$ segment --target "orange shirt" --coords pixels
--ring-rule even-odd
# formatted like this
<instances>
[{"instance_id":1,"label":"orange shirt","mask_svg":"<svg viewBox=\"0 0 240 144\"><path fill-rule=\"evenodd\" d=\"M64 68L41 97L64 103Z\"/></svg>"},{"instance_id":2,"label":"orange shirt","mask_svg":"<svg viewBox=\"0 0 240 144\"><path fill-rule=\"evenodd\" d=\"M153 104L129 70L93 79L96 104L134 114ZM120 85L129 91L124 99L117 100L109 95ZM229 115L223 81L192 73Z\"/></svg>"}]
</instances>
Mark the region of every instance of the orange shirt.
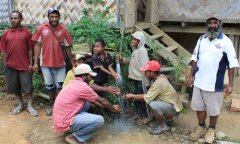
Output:
<instances>
[{"instance_id":1,"label":"orange shirt","mask_svg":"<svg viewBox=\"0 0 240 144\"><path fill-rule=\"evenodd\" d=\"M1 38L0 49L1 51L6 53L6 64L7 66L17 70L29 70L30 61L29 58L29 52L32 51L33 47L33 43L31 40L31 34L26 28L22 27L21 27L17 29L13 28L5 31L2 36Z\"/></svg>"},{"instance_id":2,"label":"orange shirt","mask_svg":"<svg viewBox=\"0 0 240 144\"><path fill-rule=\"evenodd\" d=\"M45 24L40 25L36 30L32 38L33 42L34 41L40 42L42 46L40 58L40 65L46 67L61 67L65 65L64 59L64 55L62 47L59 45L69 46L73 44L72 39L70 34L67 30L63 25L64 24L59 24L54 30L49 23L45 23Z\"/></svg>"}]
</instances>

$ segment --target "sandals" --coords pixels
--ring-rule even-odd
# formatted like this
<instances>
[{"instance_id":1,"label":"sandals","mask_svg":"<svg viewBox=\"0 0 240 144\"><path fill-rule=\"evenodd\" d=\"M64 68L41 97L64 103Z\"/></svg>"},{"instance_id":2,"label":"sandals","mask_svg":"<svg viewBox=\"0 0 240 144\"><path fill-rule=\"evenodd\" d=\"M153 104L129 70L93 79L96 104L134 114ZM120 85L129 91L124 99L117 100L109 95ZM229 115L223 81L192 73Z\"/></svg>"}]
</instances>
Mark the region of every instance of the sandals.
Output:
<instances>
[{"instance_id":1,"label":"sandals","mask_svg":"<svg viewBox=\"0 0 240 144\"><path fill-rule=\"evenodd\" d=\"M38 115L38 111L35 109L34 108L30 109L28 107L28 111L32 117L37 117Z\"/></svg>"},{"instance_id":2,"label":"sandals","mask_svg":"<svg viewBox=\"0 0 240 144\"><path fill-rule=\"evenodd\" d=\"M13 115L17 115L21 113L24 109L24 106L16 106L18 107L13 107L11 113ZM29 111L30 115L34 117L38 116L38 113L36 109L32 108L32 109L31 111L28 107L28 113Z\"/></svg>"},{"instance_id":3,"label":"sandals","mask_svg":"<svg viewBox=\"0 0 240 144\"><path fill-rule=\"evenodd\" d=\"M13 107L11 113L13 115L17 115L23 111L24 110L24 106L16 106L18 107Z\"/></svg>"}]
</instances>

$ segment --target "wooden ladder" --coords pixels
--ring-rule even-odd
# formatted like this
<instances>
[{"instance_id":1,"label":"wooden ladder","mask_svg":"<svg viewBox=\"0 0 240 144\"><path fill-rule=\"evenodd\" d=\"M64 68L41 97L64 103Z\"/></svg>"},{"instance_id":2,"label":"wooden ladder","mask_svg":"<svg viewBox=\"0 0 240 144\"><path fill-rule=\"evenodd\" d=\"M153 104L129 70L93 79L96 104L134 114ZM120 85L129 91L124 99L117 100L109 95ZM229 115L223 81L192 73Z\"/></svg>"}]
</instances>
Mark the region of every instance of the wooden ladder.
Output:
<instances>
[{"instance_id":1,"label":"wooden ladder","mask_svg":"<svg viewBox=\"0 0 240 144\"><path fill-rule=\"evenodd\" d=\"M175 67L176 67L180 64L179 57L180 57L184 58L184 62L187 66L184 71L184 75L179 79L183 82L184 82L190 71L190 67L189 65L191 61L191 54L179 44L170 37L164 32L155 25L151 23L147 23L143 22L145 23L139 23L135 25L135 31L142 31L145 35L146 40L146 44L150 47L152 46L157 47L156 52L159 55L164 59L168 61Z\"/></svg>"}]
</instances>

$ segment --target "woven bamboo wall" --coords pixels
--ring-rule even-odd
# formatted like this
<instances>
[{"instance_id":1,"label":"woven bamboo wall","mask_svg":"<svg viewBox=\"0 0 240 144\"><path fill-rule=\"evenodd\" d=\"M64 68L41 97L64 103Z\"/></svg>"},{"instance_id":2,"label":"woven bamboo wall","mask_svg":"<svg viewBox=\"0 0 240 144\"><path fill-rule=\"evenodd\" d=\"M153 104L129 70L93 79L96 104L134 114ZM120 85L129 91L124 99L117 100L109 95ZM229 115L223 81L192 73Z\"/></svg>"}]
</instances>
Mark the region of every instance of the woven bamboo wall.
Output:
<instances>
[{"instance_id":1,"label":"woven bamboo wall","mask_svg":"<svg viewBox=\"0 0 240 144\"><path fill-rule=\"evenodd\" d=\"M0 3L0 23L7 23L9 19L9 10L8 12L9 6L9 1L7 0L1 0Z\"/></svg>"},{"instance_id":2,"label":"woven bamboo wall","mask_svg":"<svg viewBox=\"0 0 240 144\"><path fill-rule=\"evenodd\" d=\"M61 19L60 21L65 24L69 24L77 21L81 19L82 14L82 10L85 8L101 9L102 10L106 8L106 7L110 7L110 11L111 15L115 16L116 5L115 0L104 0L104 3L96 5L90 5L85 2L85 0L34 0L15 0L15 10L18 10L22 12L24 19L23 24L36 24L43 23L47 21L47 11L50 7L54 7L58 8L61 14Z\"/></svg>"},{"instance_id":3,"label":"woven bamboo wall","mask_svg":"<svg viewBox=\"0 0 240 144\"><path fill-rule=\"evenodd\" d=\"M240 1L238 0L160 0L159 6L160 12L160 18L159 16L160 21L174 21L195 22L205 22L206 18L213 13L217 14L222 18L224 23L240 23Z\"/></svg>"},{"instance_id":4,"label":"woven bamboo wall","mask_svg":"<svg viewBox=\"0 0 240 144\"><path fill-rule=\"evenodd\" d=\"M137 10L136 5L137 7L136 2L136 0L125 0L126 4L125 6L127 6L123 9L125 9L125 14L124 12L125 20L124 18L125 26L126 28L131 27L132 27L136 24Z\"/></svg>"}]
</instances>

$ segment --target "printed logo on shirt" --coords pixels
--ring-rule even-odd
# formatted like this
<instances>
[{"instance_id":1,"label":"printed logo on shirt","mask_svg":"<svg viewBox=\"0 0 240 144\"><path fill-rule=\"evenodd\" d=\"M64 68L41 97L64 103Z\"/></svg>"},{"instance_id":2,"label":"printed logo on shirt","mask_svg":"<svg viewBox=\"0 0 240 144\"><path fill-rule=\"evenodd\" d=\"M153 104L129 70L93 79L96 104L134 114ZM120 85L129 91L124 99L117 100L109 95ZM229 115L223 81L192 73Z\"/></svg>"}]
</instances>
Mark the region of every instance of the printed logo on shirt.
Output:
<instances>
[{"instance_id":1,"label":"printed logo on shirt","mask_svg":"<svg viewBox=\"0 0 240 144\"><path fill-rule=\"evenodd\" d=\"M45 29L47 30L44 30L42 31L43 35L46 35L44 36L48 35L49 31L50 30Z\"/></svg>"},{"instance_id":2,"label":"printed logo on shirt","mask_svg":"<svg viewBox=\"0 0 240 144\"><path fill-rule=\"evenodd\" d=\"M215 44L215 46L217 49L221 49L222 48L221 44L217 43L219 44Z\"/></svg>"}]
</instances>

